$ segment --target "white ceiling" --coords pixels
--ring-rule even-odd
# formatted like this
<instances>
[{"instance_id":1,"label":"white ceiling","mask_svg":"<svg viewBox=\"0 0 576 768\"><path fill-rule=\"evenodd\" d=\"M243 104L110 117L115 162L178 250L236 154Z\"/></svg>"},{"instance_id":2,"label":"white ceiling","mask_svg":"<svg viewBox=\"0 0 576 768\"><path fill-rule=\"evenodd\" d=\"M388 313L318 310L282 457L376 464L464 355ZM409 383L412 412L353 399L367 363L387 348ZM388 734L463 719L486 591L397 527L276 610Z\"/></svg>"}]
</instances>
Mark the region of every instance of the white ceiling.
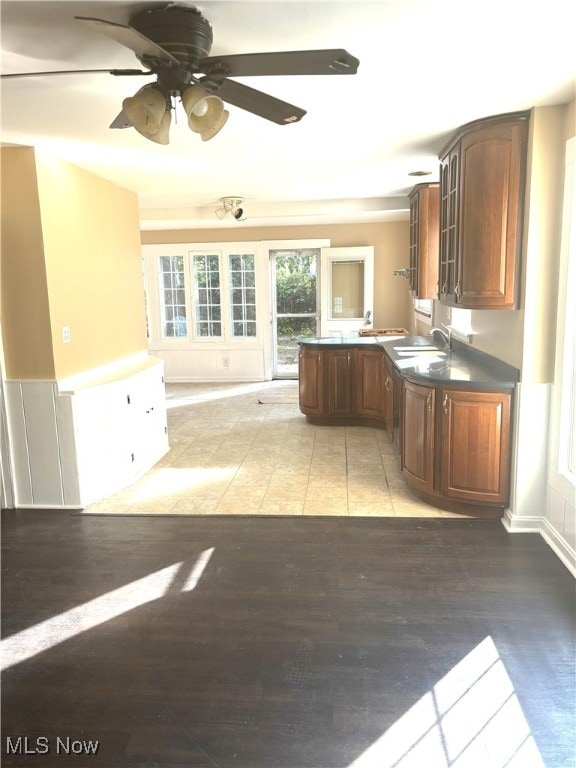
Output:
<instances>
[{"instance_id":1,"label":"white ceiling","mask_svg":"<svg viewBox=\"0 0 576 768\"><path fill-rule=\"evenodd\" d=\"M143 228L215 227L383 220L405 216L407 191L421 179L408 176L411 171L431 170L426 180L438 180L438 151L456 127L483 116L569 102L576 94L576 4L569 0L386 0L367 2L330 2L207 0L195 4L213 26L214 41L210 55L322 48L344 48L361 60L357 76L246 77L240 81L308 110L300 123L280 126L231 106L228 123L214 139L206 143L188 129L183 111L172 126L170 146L153 144L131 129L109 130L124 98L152 80L144 77L113 77L108 74L73 75L6 80L2 82L2 142L42 146L62 157L139 194ZM140 68L132 51L74 21L75 14L126 23L138 10L163 3L60 0L0 2L2 45L1 73L87 68ZM244 197L247 221L218 220L214 213L222 196Z\"/></svg>"}]
</instances>

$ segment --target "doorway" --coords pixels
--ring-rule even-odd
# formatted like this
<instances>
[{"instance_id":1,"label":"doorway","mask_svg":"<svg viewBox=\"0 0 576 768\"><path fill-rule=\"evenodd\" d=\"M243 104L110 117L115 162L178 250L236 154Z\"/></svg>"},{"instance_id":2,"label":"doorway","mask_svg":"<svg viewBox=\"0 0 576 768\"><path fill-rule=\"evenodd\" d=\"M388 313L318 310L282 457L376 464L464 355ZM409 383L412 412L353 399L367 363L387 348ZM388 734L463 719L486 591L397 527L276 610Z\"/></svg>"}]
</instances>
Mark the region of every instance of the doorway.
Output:
<instances>
[{"instance_id":1,"label":"doorway","mask_svg":"<svg viewBox=\"0 0 576 768\"><path fill-rule=\"evenodd\" d=\"M298 350L297 339L304 337L309 338L319 336L319 295L320 285L319 274L320 248L299 248L295 249L278 249L270 250L272 285L272 339L273 343L272 368L273 379L298 379Z\"/></svg>"}]
</instances>

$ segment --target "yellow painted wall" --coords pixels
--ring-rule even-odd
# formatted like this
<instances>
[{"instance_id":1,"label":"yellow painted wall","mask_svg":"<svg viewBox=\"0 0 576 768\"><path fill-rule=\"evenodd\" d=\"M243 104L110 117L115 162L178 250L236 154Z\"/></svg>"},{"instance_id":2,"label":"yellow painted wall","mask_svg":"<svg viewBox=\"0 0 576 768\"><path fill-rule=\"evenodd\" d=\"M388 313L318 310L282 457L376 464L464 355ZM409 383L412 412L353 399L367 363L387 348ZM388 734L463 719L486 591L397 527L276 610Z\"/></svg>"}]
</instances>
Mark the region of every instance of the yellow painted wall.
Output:
<instances>
[{"instance_id":1,"label":"yellow painted wall","mask_svg":"<svg viewBox=\"0 0 576 768\"><path fill-rule=\"evenodd\" d=\"M75 166L41 156L38 160L38 184L42 216L56 377L68 376L130 355L147 347L137 198L135 194ZM71 343L63 344L61 331L63 326L70 327Z\"/></svg>"},{"instance_id":2,"label":"yellow painted wall","mask_svg":"<svg viewBox=\"0 0 576 768\"><path fill-rule=\"evenodd\" d=\"M412 309L407 280L392 275L394 269L409 266L409 223L407 217L404 221L361 224L343 224L265 227L215 228L199 230L149 231L142 232L142 243L147 244L192 243L312 239L329 238L333 247L374 246L375 264L374 327L409 327L412 320Z\"/></svg>"},{"instance_id":3,"label":"yellow painted wall","mask_svg":"<svg viewBox=\"0 0 576 768\"><path fill-rule=\"evenodd\" d=\"M11 379L58 379L106 364L146 349L146 336L137 197L132 193L81 169L28 148L4 148L2 154L2 327L7 377ZM62 342L62 326L71 328L71 344Z\"/></svg>"},{"instance_id":4,"label":"yellow painted wall","mask_svg":"<svg viewBox=\"0 0 576 768\"><path fill-rule=\"evenodd\" d=\"M50 327L50 315L40 210L36 179L36 162L34 150L30 148L4 148L0 150L1 170L1 250L0 274L1 286L1 312L6 378L21 379L53 379L55 374Z\"/></svg>"}]
</instances>

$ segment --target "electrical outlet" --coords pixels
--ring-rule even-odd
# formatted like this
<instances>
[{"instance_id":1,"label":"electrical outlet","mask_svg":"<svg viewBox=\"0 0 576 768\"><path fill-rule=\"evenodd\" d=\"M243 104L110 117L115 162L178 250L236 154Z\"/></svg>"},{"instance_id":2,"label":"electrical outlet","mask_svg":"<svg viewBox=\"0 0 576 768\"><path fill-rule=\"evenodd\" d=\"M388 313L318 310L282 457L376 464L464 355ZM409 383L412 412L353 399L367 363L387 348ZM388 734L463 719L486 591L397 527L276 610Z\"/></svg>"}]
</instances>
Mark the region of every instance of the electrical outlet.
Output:
<instances>
[{"instance_id":1,"label":"electrical outlet","mask_svg":"<svg viewBox=\"0 0 576 768\"><path fill-rule=\"evenodd\" d=\"M223 368L229 368L230 366L230 358L227 356L223 356L221 360Z\"/></svg>"},{"instance_id":2,"label":"electrical outlet","mask_svg":"<svg viewBox=\"0 0 576 768\"><path fill-rule=\"evenodd\" d=\"M65 343L70 343L71 341L71 334L70 329L68 326L64 326L61 328L62 342Z\"/></svg>"}]
</instances>

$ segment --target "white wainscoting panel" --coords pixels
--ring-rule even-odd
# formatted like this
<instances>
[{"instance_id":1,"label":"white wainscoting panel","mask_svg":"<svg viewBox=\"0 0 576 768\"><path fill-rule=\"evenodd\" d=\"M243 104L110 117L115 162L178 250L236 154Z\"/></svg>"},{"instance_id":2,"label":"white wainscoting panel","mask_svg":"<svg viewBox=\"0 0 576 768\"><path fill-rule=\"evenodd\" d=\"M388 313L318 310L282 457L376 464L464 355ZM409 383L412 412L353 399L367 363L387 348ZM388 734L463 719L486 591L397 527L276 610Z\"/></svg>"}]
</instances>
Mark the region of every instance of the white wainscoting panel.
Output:
<instances>
[{"instance_id":1,"label":"white wainscoting panel","mask_svg":"<svg viewBox=\"0 0 576 768\"><path fill-rule=\"evenodd\" d=\"M150 349L151 354L162 359L165 364L165 376L167 382L239 382L262 381L266 380L264 353L263 348L202 349L199 344L195 349L175 349L171 350L155 348Z\"/></svg>"},{"instance_id":2,"label":"white wainscoting panel","mask_svg":"<svg viewBox=\"0 0 576 768\"><path fill-rule=\"evenodd\" d=\"M91 385L90 376L82 375L75 385L70 379L65 382L66 390L58 381L8 381L5 388L10 450L14 473L15 507L80 508L124 488L153 466L168 450L163 362L154 358L146 357L141 361L131 359L124 369L120 366L94 372Z\"/></svg>"}]
</instances>

